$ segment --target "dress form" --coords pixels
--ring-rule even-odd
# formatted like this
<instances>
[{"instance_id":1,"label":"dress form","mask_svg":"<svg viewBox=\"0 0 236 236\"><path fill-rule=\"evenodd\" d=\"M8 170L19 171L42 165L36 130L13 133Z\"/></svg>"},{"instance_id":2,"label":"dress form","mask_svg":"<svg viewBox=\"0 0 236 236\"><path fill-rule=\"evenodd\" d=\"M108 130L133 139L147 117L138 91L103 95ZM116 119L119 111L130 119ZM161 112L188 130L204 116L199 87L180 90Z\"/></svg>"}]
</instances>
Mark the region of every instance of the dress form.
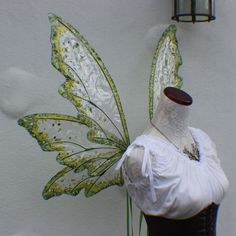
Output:
<instances>
[{"instance_id":1,"label":"dress form","mask_svg":"<svg viewBox=\"0 0 236 236\"><path fill-rule=\"evenodd\" d=\"M149 123L143 134L165 140L171 143L182 152L187 149L191 153L193 152L193 148L196 144L188 127L189 115L189 106L191 105L192 101L191 97L181 90L169 87L162 92L158 106L151 123ZM213 203L191 218L183 220L167 219L163 217L147 215L144 214L148 228L149 236L170 236L174 235L189 236L216 236L216 222L218 206ZM142 160L143 152L143 148L137 146L130 153L128 161L128 165ZM136 173L132 173L133 176L141 174L138 172Z\"/></svg>"}]
</instances>

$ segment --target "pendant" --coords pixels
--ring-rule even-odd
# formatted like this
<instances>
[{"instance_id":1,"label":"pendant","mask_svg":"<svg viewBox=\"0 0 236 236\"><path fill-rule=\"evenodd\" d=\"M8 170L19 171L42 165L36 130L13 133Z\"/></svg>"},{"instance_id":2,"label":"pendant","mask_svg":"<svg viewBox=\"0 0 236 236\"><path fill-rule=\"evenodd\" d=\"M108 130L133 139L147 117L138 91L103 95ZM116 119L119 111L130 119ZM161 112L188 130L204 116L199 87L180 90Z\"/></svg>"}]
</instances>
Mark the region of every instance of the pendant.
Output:
<instances>
[{"instance_id":1,"label":"pendant","mask_svg":"<svg viewBox=\"0 0 236 236\"><path fill-rule=\"evenodd\" d=\"M184 149L183 152L184 153L188 156L190 160L200 161L200 157L199 152L196 146L197 145L191 144L193 152L188 151L185 147Z\"/></svg>"}]
</instances>

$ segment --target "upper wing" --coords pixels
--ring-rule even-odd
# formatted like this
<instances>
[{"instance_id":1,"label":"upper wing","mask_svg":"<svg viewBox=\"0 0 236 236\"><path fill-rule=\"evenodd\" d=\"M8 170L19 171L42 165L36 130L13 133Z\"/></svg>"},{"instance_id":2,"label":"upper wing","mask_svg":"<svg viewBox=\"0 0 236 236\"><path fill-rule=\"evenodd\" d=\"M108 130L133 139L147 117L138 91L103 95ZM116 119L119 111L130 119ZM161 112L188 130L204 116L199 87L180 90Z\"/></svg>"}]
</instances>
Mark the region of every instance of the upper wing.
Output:
<instances>
[{"instance_id":1,"label":"upper wing","mask_svg":"<svg viewBox=\"0 0 236 236\"><path fill-rule=\"evenodd\" d=\"M61 72L67 79L65 83L59 88L59 93L73 103L78 111L79 115L84 114L94 120L99 125L109 131L112 131L117 137L121 139L127 144L129 143L129 137L126 123L119 96L117 90L113 81L101 59L79 32L77 31L70 25L57 16L50 14L49 17L51 24L52 61L53 66Z\"/></svg>"},{"instance_id":2,"label":"upper wing","mask_svg":"<svg viewBox=\"0 0 236 236\"><path fill-rule=\"evenodd\" d=\"M71 26L55 15L50 14L49 18L51 23L52 65L56 68L66 77L66 81L60 86L59 93L73 104L78 112L77 117L61 114L56 114L46 113L29 115L18 120L19 125L25 127L32 136L37 139L39 144L44 151L58 151L57 161L61 164L66 166L49 181L43 192L43 197L46 199L63 194L77 195L84 188L86 197L91 196L104 189L112 185L123 185L123 180L120 171L115 171L114 165L118 161L129 144L129 137L125 119L118 93L113 81L100 58L83 37Z\"/></svg>"},{"instance_id":3,"label":"upper wing","mask_svg":"<svg viewBox=\"0 0 236 236\"><path fill-rule=\"evenodd\" d=\"M151 69L151 74L149 82L149 116L150 120L152 119L156 109L161 92L164 88L170 86L180 88L182 85L182 78L179 77L177 73L180 65L182 64L181 56L179 52L178 45L176 37L176 28L174 25L170 25L165 31L159 41L157 45L155 53L153 59Z\"/></svg>"}]
</instances>

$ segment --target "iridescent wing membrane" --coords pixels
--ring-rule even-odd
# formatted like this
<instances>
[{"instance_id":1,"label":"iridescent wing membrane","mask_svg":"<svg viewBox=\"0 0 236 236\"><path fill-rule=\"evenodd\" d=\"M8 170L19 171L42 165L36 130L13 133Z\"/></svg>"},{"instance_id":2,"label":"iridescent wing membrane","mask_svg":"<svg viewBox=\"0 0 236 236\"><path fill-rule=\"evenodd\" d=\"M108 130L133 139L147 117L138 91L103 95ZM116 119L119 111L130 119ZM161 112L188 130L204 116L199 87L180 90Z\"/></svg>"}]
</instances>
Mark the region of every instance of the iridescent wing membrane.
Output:
<instances>
[{"instance_id":1,"label":"iridescent wing membrane","mask_svg":"<svg viewBox=\"0 0 236 236\"><path fill-rule=\"evenodd\" d=\"M168 86L180 88L182 85L182 78L179 77L177 73L180 65L182 64L181 56L179 52L178 45L176 37L176 28L174 25L170 25L165 31L159 41L156 48L152 63L151 69L151 73L149 83L149 116L150 120L152 119L154 114L156 110L160 95L164 88L168 87Z\"/></svg>"},{"instance_id":2,"label":"iridescent wing membrane","mask_svg":"<svg viewBox=\"0 0 236 236\"><path fill-rule=\"evenodd\" d=\"M56 160L61 164L66 166L50 180L43 190L43 197L46 199L63 194L77 195L83 188L85 196L89 197L106 188L112 185L123 185L123 180L120 171L115 170L114 166L130 143L125 118L118 93L114 83L103 63L100 58L85 39L70 25L55 15L51 14L49 16L51 24L52 65L66 77L66 81L59 87L59 93L73 104L78 112L76 117L68 115L47 113L43 114L34 114L22 118L18 120L19 125L25 127L32 136L37 140L43 151L57 151L58 153Z\"/></svg>"}]
</instances>

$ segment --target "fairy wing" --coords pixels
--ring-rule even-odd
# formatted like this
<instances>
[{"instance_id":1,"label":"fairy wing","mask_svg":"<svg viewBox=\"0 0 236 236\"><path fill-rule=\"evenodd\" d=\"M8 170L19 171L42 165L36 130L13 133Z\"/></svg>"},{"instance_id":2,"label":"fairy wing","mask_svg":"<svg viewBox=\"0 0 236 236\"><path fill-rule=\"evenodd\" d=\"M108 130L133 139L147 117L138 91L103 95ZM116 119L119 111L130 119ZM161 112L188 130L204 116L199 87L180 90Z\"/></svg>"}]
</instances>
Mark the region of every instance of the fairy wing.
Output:
<instances>
[{"instance_id":1,"label":"fairy wing","mask_svg":"<svg viewBox=\"0 0 236 236\"><path fill-rule=\"evenodd\" d=\"M51 24L52 64L58 70L66 77L66 81L59 87L59 93L73 104L77 111L77 116L47 113L30 115L19 119L18 123L27 129L29 133L33 136L44 151L57 151L58 153L56 160L61 164L66 166L51 179L45 187L42 196L46 199L63 194L77 195L84 188L85 196L89 197L106 188L112 185L123 185L123 180L120 171L116 171L114 167L116 162L118 161L129 144L129 137L125 118L119 96L117 90L113 81L101 59L84 38L70 25L56 15L50 14L49 17Z\"/></svg>"},{"instance_id":2,"label":"fairy wing","mask_svg":"<svg viewBox=\"0 0 236 236\"><path fill-rule=\"evenodd\" d=\"M118 93L115 85L104 64L101 59L91 47L84 37L70 25L57 16L50 14L49 17L51 24L52 63L52 65L62 73L67 79L65 83L59 88L59 93L64 97L71 101L75 106L79 115L84 114L89 117L109 131L115 132L125 143L129 143L129 137L124 115ZM120 131L120 130L123 130L123 136Z\"/></svg>"},{"instance_id":3,"label":"fairy wing","mask_svg":"<svg viewBox=\"0 0 236 236\"><path fill-rule=\"evenodd\" d=\"M161 92L164 88L170 86L180 88L182 85L182 78L178 76L178 71L179 67L182 63L181 56L179 52L178 45L176 37L176 26L170 25L164 32L157 45L152 62L150 79L149 82L149 116L150 120L152 119L156 109Z\"/></svg>"}]
</instances>

